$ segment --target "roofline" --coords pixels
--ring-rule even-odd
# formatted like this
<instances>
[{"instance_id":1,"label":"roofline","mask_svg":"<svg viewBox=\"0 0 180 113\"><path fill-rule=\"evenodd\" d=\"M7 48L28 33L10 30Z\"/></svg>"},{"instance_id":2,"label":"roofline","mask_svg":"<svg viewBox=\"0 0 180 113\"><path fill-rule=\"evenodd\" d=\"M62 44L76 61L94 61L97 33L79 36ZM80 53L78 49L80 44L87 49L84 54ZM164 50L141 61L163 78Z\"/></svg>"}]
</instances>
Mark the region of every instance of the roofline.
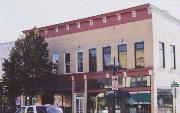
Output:
<instances>
[{"instance_id":1,"label":"roofline","mask_svg":"<svg viewBox=\"0 0 180 113\"><path fill-rule=\"evenodd\" d=\"M8 42L0 43L0 45L2 45L6 44L15 43L15 41L10 41Z\"/></svg>"},{"instance_id":2,"label":"roofline","mask_svg":"<svg viewBox=\"0 0 180 113\"><path fill-rule=\"evenodd\" d=\"M112 15L113 14L120 13L121 14L126 13L133 10L137 10L148 7L151 5L148 3L146 4L144 4L128 8L115 11L110 12L97 15L83 18L71 20L71 21L64 22L56 24L44 26L45 27L38 27L41 31L41 29L54 28L55 26L59 26L63 25L61 26L73 24L78 22L82 22L93 19L93 20L96 19L100 18L104 16L106 16L107 17ZM29 31L32 30L31 28L30 30L25 30L21 32L25 33Z\"/></svg>"},{"instance_id":3,"label":"roofline","mask_svg":"<svg viewBox=\"0 0 180 113\"><path fill-rule=\"evenodd\" d=\"M151 6L148 6L152 9L151 10L157 11L163 16L167 17L173 21L174 22L180 25L180 20L177 18L173 16L167 11L159 8L151 4L148 4Z\"/></svg>"}]
</instances>

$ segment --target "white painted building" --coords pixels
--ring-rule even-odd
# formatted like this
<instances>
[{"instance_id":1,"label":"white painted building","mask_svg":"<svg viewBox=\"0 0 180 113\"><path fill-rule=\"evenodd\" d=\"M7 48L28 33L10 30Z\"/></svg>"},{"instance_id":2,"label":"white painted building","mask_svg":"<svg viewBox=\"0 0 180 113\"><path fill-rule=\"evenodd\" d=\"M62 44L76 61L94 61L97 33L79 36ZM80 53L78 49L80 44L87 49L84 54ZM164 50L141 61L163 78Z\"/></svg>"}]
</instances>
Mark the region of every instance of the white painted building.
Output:
<instances>
[{"instance_id":1,"label":"white painted building","mask_svg":"<svg viewBox=\"0 0 180 113\"><path fill-rule=\"evenodd\" d=\"M151 100L153 104L152 105L154 109L154 113L157 113L158 109L158 105L162 104L162 102L161 98L157 98L158 96L158 91L164 89L172 89L173 97L173 113L178 113L180 113L180 88L177 88L177 98L175 102L175 92L173 88L171 88L171 84L175 81L180 84L180 63L178 59L180 58L180 51L179 53L180 47L180 20L178 20L167 12L152 6L152 16L153 34L153 73L154 77L152 77L154 82L152 88L152 96ZM164 55L161 54L162 48L164 51ZM175 106L177 106L176 108L176 112L175 111ZM162 113L160 111L160 109L158 113ZM163 59L162 55L163 56L165 57ZM163 47L163 48L160 47L164 46Z\"/></svg>"}]
</instances>

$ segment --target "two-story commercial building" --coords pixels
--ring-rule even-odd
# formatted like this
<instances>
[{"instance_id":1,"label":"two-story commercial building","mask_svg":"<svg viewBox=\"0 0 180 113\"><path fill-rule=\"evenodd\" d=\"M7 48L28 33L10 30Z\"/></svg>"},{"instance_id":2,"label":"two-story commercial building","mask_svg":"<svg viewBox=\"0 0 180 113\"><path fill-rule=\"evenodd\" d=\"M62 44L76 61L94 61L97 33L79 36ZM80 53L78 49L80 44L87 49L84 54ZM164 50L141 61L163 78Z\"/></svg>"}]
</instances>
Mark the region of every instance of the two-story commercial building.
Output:
<instances>
[{"instance_id":1,"label":"two-story commercial building","mask_svg":"<svg viewBox=\"0 0 180 113\"><path fill-rule=\"evenodd\" d=\"M174 113L172 112L180 113L180 107L175 107L180 105L179 87L176 91L170 86L174 81L179 82L180 78L180 64L176 61L180 56L179 52L176 51L180 49L180 31L179 33L180 25L180 21L163 10L149 4L145 4L139 6L99 15L48 26L39 28L39 33L44 36L48 44L48 48L50 51L50 58L58 67L54 69L54 73L57 74L56 85L57 91L57 95L55 95L55 104L61 106L70 107L73 113L113 113L114 108L116 113ZM112 85L112 75L118 76L118 91L114 92L111 91ZM112 63L115 57L115 63L118 62L118 67L113 74Z\"/></svg>"}]
</instances>

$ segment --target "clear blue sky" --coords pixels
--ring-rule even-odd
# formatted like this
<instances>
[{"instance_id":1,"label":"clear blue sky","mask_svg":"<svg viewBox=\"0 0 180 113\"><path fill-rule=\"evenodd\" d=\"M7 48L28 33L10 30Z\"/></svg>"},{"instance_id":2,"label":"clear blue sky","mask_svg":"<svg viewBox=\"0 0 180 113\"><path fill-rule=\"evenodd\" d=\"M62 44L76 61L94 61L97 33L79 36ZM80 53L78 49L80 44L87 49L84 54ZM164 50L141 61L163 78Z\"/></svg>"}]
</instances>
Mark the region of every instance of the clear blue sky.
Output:
<instances>
[{"instance_id":1,"label":"clear blue sky","mask_svg":"<svg viewBox=\"0 0 180 113\"><path fill-rule=\"evenodd\" d=\"M16 40L19 36L23 30L29 29L35 26L39 27L54 24L85 17L91 16L99 14L122 9L146 3L150 3L158 7L167 11L172 15L180 19L180 0L0 0L0 43L2 43Z\"/></svg>"}]
</instances>

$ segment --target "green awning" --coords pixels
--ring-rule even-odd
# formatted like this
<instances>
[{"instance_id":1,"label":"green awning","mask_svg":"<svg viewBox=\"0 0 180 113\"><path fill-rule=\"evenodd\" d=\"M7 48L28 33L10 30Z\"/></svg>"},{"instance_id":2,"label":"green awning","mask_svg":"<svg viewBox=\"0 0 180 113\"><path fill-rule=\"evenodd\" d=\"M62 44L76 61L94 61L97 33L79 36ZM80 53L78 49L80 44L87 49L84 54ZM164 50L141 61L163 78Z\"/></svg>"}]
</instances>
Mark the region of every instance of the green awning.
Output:
<instances>
[{"instance_id":1,"label":"green awning","mask_svg":"<svg viewBox=\"0 0 180 113\"><path fill-rule=\"evenodd\" d=\"M150 103L150 98L151 100L150 95L150 93L137 93L135 94L130 94L129 99L128 97L127 101L128 104L132 104L145 103Z\"/></svg>"}]
</instances>

